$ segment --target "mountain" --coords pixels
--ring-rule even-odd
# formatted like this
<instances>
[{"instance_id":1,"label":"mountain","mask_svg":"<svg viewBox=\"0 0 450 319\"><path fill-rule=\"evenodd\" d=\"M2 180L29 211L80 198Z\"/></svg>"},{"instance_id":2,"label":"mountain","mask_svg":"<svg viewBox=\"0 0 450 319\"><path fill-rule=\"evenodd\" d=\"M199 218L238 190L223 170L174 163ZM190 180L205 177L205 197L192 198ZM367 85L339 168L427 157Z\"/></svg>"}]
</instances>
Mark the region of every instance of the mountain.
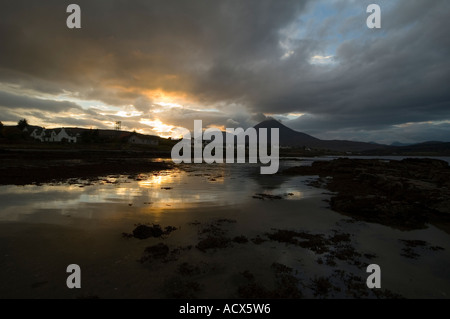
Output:
<instances>
[{"instance_id":1,"label":"mountain","mask_svg":"<svg viewBox=\"0 0 450 319\"><path fill-rule=\"evenodd\" d=\"M307 134L293 130L284 125L280 122L274 119L268 119L254 126L255 129L264 128L268 128L268 139L270 142L270 128L279 128L279 140L280 146L297 147L306 147L327 150L349 152L347 151L356 152L379 149L383 149L389 146L386 145L342 140L322 140Z\"/></svg>"},{"instance_id":2,"label":"mountain","mask_svg":"<svg viewBox=\"0 0 450 319\"><path fill-rule=\"evenodd\" d=\"M254 127L258 132L260 128L268 128L268 141L270 141L270 135L271 137L270 130L272 128L279 128L279 136L280 146L303 146L314 147L311 145L317 145L320 141L320 140L307 134L296 131L289 128L284 125L280 122L274 119L270 119L262 122L254 126Z\"/></svg>"},{"instance_id":3,"label":"mountain","mask_svg":"<svg viewBox=\"0 0 450 319\"><path fill-rule=\"evenodd\" d=\"M396 141L392 143L391 142L390 146L397 146L399 147L413 145L410 143L404 143Z\"/></svg>"},{"instance_id":4,"label":"mountain","mask_svg":"<svg viewBox=\"0 0 450 319\"><path fill-rule=\"evenodd\" d=\"M408 153L420 153L418 152L427 153L439 153L439 154L448 156L450 153L450 142L428 141L430 142L426 142L407 146L399 147L398 150L399 152Z\"/></svg>"},{"instance_id":5,"label":"mountain","mask_svg":"<svg viewBox=\"0 0 450 319\"><path fill-rule=\"evenodd\" d=\"M408 146L414 146L412 147L421 146L434 145L445 144L449 144L441 141L427 141L425 142L419 143L407 145Z\"/></svg>"}]
</instances>

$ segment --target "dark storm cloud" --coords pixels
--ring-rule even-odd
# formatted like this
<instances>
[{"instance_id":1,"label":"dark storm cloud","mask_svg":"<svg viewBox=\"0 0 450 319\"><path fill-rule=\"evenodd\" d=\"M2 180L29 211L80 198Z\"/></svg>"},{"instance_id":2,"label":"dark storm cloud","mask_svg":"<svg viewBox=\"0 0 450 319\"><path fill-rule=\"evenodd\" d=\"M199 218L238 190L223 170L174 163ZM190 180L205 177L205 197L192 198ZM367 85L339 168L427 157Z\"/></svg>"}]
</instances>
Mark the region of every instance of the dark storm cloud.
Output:
<instances>
[{"instance_id":1,"label":"dark storm cloud","mask_svg":"<svg viewBox=\"0 0 450 319\"><path fill-rule=\"evenodd\" d=\"M392 19L398 18L403 24L385 22L380 37L372 37L367 29L365 36L347 40L338 46L336 54L337 66L322 74L312 71L304 77L298 78L292 87L271 96L262 95L257 107L267 112L274 109L274 105L278 105L279 113L295 111L334 117L339 121L343 120L341 125L379 125L450 117L450 95L446 87L450 79L450 63L447 57L450 52L450 45L447 33L450 23L445 17L450 11L449 1L397 1L398 6L391 14ZM425 4L427 8L422 15L416 15ZM402 11L405 7L410 9Z\"/></svg>"},{"instance_id":2,"label":"dark storm cloud","mask_svg":"<svg viewBox=\"0 0 450 319\"><path fill-rule=\"evenodd\" d=\"M63 123L65 127L66 126L77 127L89 127L102 128L106 128L102 122L91 118L89 119L81 119L62 117L56 117L54 118L48 119L56 123Z\"/></svg>"},{"instance_id":3,"label":"dark storm cloud","mask_svg":"<svg viewBox=\"0 0 450 319\"><path fill-rule=\"evenodd\" d=\"M17 95L5 92L0 91L0 106L5 107L11 109L38 109L44 111L50 111L54 113L64 112L68 111L72 109L81 110L81 107L75 103L65 101L63 102L45 99L41 99L30 97Z\"/></svg>"},{"instance_id":4,"label":"dark storm cloud","mask_svg":"<svg viewBox=\"0 0 450 319\"><path fill-rule=\"evenodd\" d=\"M4 123L4 122L8 121L12 122L16 122L20 119L24 117L23 116L19 116L8 108L2 107L0 105L0 110L1 118L0 122Z\"/></svg>"},{"instance_id":5,"label":"dark storm cloud","mask_svg":"<svg viewBox=\"0 0 450 319\"><path fill-rule=\"evenodd\" d=\"M236 99L243 95L243 87L236 87L235 78L244 83L249 62L278 56L278 31L300 13L304 1L215 1L77 1L82 9L82 30L70 30L65 27L67 1L19 1L5 3L1 12L0 34L3 42L0 58L0 67L9 73L9 79L29 86L44 80L54 81L56 87L74 90L90 98L97 97L105 101L110 94L104 95L102 89L126 87L141 89L161 88L168 91L191 91L195 93L205 90L203 98L212 103L222 100ZM216 76L214 88L210 91L202 84L210 81L210 75ZM111 103L114 98L119 105L127 98L111 97L107 102ZM47 87L49 91L54 92L53 87Z\"/></svg>"},{"instance_id":6,"label":"dark storm cloud","mask_svg":"<svg viewBox=\"0 0 450 319\"><path fill-rule=\"evenodd\" d=\"M82 7L82 30L70 30L65 27L66 8L71 1L18 1L3 2L0 13L0 37L3 41L0 53L0 82L18 85L23 88L56 95L65 91L80 99L97 100L116 106L133 105L145 115L155 107L151 91L160 90L174 94L184 94L198 111L172 109L159 114L164 123L188 127L194 116L208 124L249 126L271 114L306 113L303 117L288 123L295 129L339 137L365 130L390 134L389 128L396 124L450 119L450 93L447 87L450 82L450 38L447 33L450 28L450 2L446 0L419 0L377 1L382 8L382 30L370 30L365 27L367 1L232 0L226 1L76 1ZM320 65L310 64L313 55L332 56L332 64ZM13 108L18 106L10 96L0 95L0 104ZM44 110L67 107L54 102L33 105ZM324 18L322 11L314 12L314 6L322 5L335 11ZM213 107L222 113L202 111ZM102 121L100 115L92 114L92 118Z\"/></svg>"}]
</instances>

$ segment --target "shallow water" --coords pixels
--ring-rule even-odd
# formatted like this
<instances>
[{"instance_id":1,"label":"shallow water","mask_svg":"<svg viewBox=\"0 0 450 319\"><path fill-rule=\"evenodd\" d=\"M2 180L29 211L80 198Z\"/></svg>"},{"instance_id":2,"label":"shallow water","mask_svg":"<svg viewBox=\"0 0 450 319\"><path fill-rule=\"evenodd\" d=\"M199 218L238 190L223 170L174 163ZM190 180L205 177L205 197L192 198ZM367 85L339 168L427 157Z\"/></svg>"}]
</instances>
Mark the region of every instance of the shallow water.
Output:
<instances>
[{"instance_id":1,"label":"shallow water","mask_svg":"<svg viewBox=\"0 0 450 319\"><path fill-rule=\"evenodd\" d=\"M430 225L427 229L405 232L380 225L354 221L327 208L330 195L324 190L308 186L306 182L313 177L273 175L259 175L259 165L197 165L191 164L167 171L130 176L107 176L95 181L73 181L69 183L19 186L0 186L0 297L59 298L98 296L102 298L152 298L175 297L222 298L239 297L238 288L248 282L242 275L245 271L251 272L257 283L269 289L274 287L276 278L270 266L275 262L291 267L294 275L299 280L298 287L306 298L316 298L313 281L320 277L328 278L336 289L330 289L324 297L356 297L345 293L345 279L335 275L342 271L364 286L367 275L365 266L370 263L379 264L382 270L382 288L409 298L448 298L450 294L450 239L448 234ZM351 244L361 256L357 258L360 263L337 259L335 266L319 262L325 255L294 245L268 240L267 235L276 229L291 230L332 236L335 231L351 235ZM243 235L249 239L262 238L267 240L259 245L250 241L244 244L233 243L226 248L202 252L194 247L206 235L211 225L218 228L227 239ZM143 240L121 238L121 232L132 232L136 223L159 224L163 227L171 225L179 228L164 238L151 238ZM145 247L163 242L172 250L180 248L169 260L144 263L136 262L141 258ZM66 276L65 267L72 263L79 264L82 269L82 289L69 290L65 284ZM425 240L429 245L445 248L436 251L423 247L413 248L418 258L412 259L401 255L405 246L399 239ZM188 276L179 271L185 262L199 270ZM308 166L308 161L282 160L281 168L300 164ZM252 197L261 194L279 195L281 199L264 199ZM361 297L374 297L367 288L358 291ZM199 285L196 289L189 288L192 281ZM376 255L369 259L364 254Z\"/></svg>"}]
</instances>

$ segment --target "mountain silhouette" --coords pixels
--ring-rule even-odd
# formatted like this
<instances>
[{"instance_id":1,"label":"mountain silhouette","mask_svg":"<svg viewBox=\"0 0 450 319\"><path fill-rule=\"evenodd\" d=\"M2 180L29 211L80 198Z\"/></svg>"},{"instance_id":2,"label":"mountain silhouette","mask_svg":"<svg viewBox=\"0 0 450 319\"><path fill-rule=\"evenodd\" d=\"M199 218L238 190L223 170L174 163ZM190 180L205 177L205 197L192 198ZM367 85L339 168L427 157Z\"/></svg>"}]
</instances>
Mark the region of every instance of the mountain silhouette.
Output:
<instances>
[{"instance_id":1,"label":"mountain silhouette","mask_svg":"<svg viewBox=\"0 0 450 319\"><path fill-rule=\"evenodd\" d=\"M254 126L254 127L258 132L260 128L268 128L268 141L270 141L270 128L279 128L279 136L280 146L305 146L312 147L312 145L317 145L320 143L320 139L314 137L304 133L293 130L284 125L280 122L274 119L268 119Z\"/></svg>"},{"instance_id":2,"label":"mountain silhouette","mask_svg":"<svg viewBox=\"0 0 450 319\"><path fill-rule=\"evenodd\" d=\"M322 140L305 133L299 132L289 128L280 122L274 119L268 119L254 126L255 129L266 128L268 129L268 141L270 141L270 128L279 128L279 145L287 147L304 147L328 150L349 152L362 151L381 149L387 147L386 145L353 141L341 140Z\"/></svg>"}]
</instances>

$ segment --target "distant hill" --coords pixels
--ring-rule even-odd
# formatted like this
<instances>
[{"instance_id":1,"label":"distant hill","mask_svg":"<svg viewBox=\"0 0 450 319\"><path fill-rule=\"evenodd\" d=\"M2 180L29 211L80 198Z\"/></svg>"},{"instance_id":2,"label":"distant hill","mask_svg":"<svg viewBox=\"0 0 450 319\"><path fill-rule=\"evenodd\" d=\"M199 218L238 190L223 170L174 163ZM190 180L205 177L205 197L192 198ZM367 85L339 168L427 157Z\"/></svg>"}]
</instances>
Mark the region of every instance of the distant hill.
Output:
<instances>
[{"instance_id":1,"label":"distant hill","mask_svg":"<svg viewBox=\"0 0 450 319\"><path fill-rule=\"evenodd\" d=\"M267 128L268 140L270 142L271 133L270 128L279 128L279 145L286 147L304 147L319 150L326 150L340 152L352 152L361 153L365 155L411 155L450 156L450 142L430 141L410 145L403 143L395 142L390 145L379 144L372 142L371 143L343 140L323 140L304 133L293 130L275 119L268 119L254 126L254 129ZM108 129L93 129L66 127L66 132L77 135L83 140L83 137L97 134L100 142L126 139L132 135L142 138L149 138L156 139L161 141L166 139L157 136L141 134L127 131L120 131ZM222 132L224 142L229 138L236 140L236 136L226 132ZM35 129L43 129L42 127L29 125L27 129L29 135ZM5 130L12 129L17 129L17 126L4 126Z\"/></svg>"},{"instance_id":2,"label":"distant hill","mask_svg":"<svg viewBox=\"0 0 450 319\"><path fill-rule=\"evenodd\" d=\"M413 145L413 143L404 143L396 141L392 143L391 142L390 146L396 146L400 147L405 146Z\"/></svg>"},{"instance_id":3,"label":"distant hill","mask_svg":"<svg viewBox=\"0 0 450 319\"><path fill-rule=\"evenodd\" d=\"M405 153L439 153L443 155L450 155L450 142L449 142L428 141L430 142L426 142L407 146L400 147L396 150Z\"/></svg>"},{"instance_id":4,"label":"distant hill","mask_svg":"<svg viewBox=\"0 0 450 319\"><path fill-rule=\"evenodd\" d=\"M305 147L328 150L346 152L358 152L370 150L383 149L388 147L387 145L343 140L322 140L307 134L293 130L284 125L280 122L274 119L270 119L262 122L253 127L257 129L262 128L268 128L268 137L270 141L270 128L279 128L279 138L280 146L301 147Z\"/></svg>"}]
</instances>

